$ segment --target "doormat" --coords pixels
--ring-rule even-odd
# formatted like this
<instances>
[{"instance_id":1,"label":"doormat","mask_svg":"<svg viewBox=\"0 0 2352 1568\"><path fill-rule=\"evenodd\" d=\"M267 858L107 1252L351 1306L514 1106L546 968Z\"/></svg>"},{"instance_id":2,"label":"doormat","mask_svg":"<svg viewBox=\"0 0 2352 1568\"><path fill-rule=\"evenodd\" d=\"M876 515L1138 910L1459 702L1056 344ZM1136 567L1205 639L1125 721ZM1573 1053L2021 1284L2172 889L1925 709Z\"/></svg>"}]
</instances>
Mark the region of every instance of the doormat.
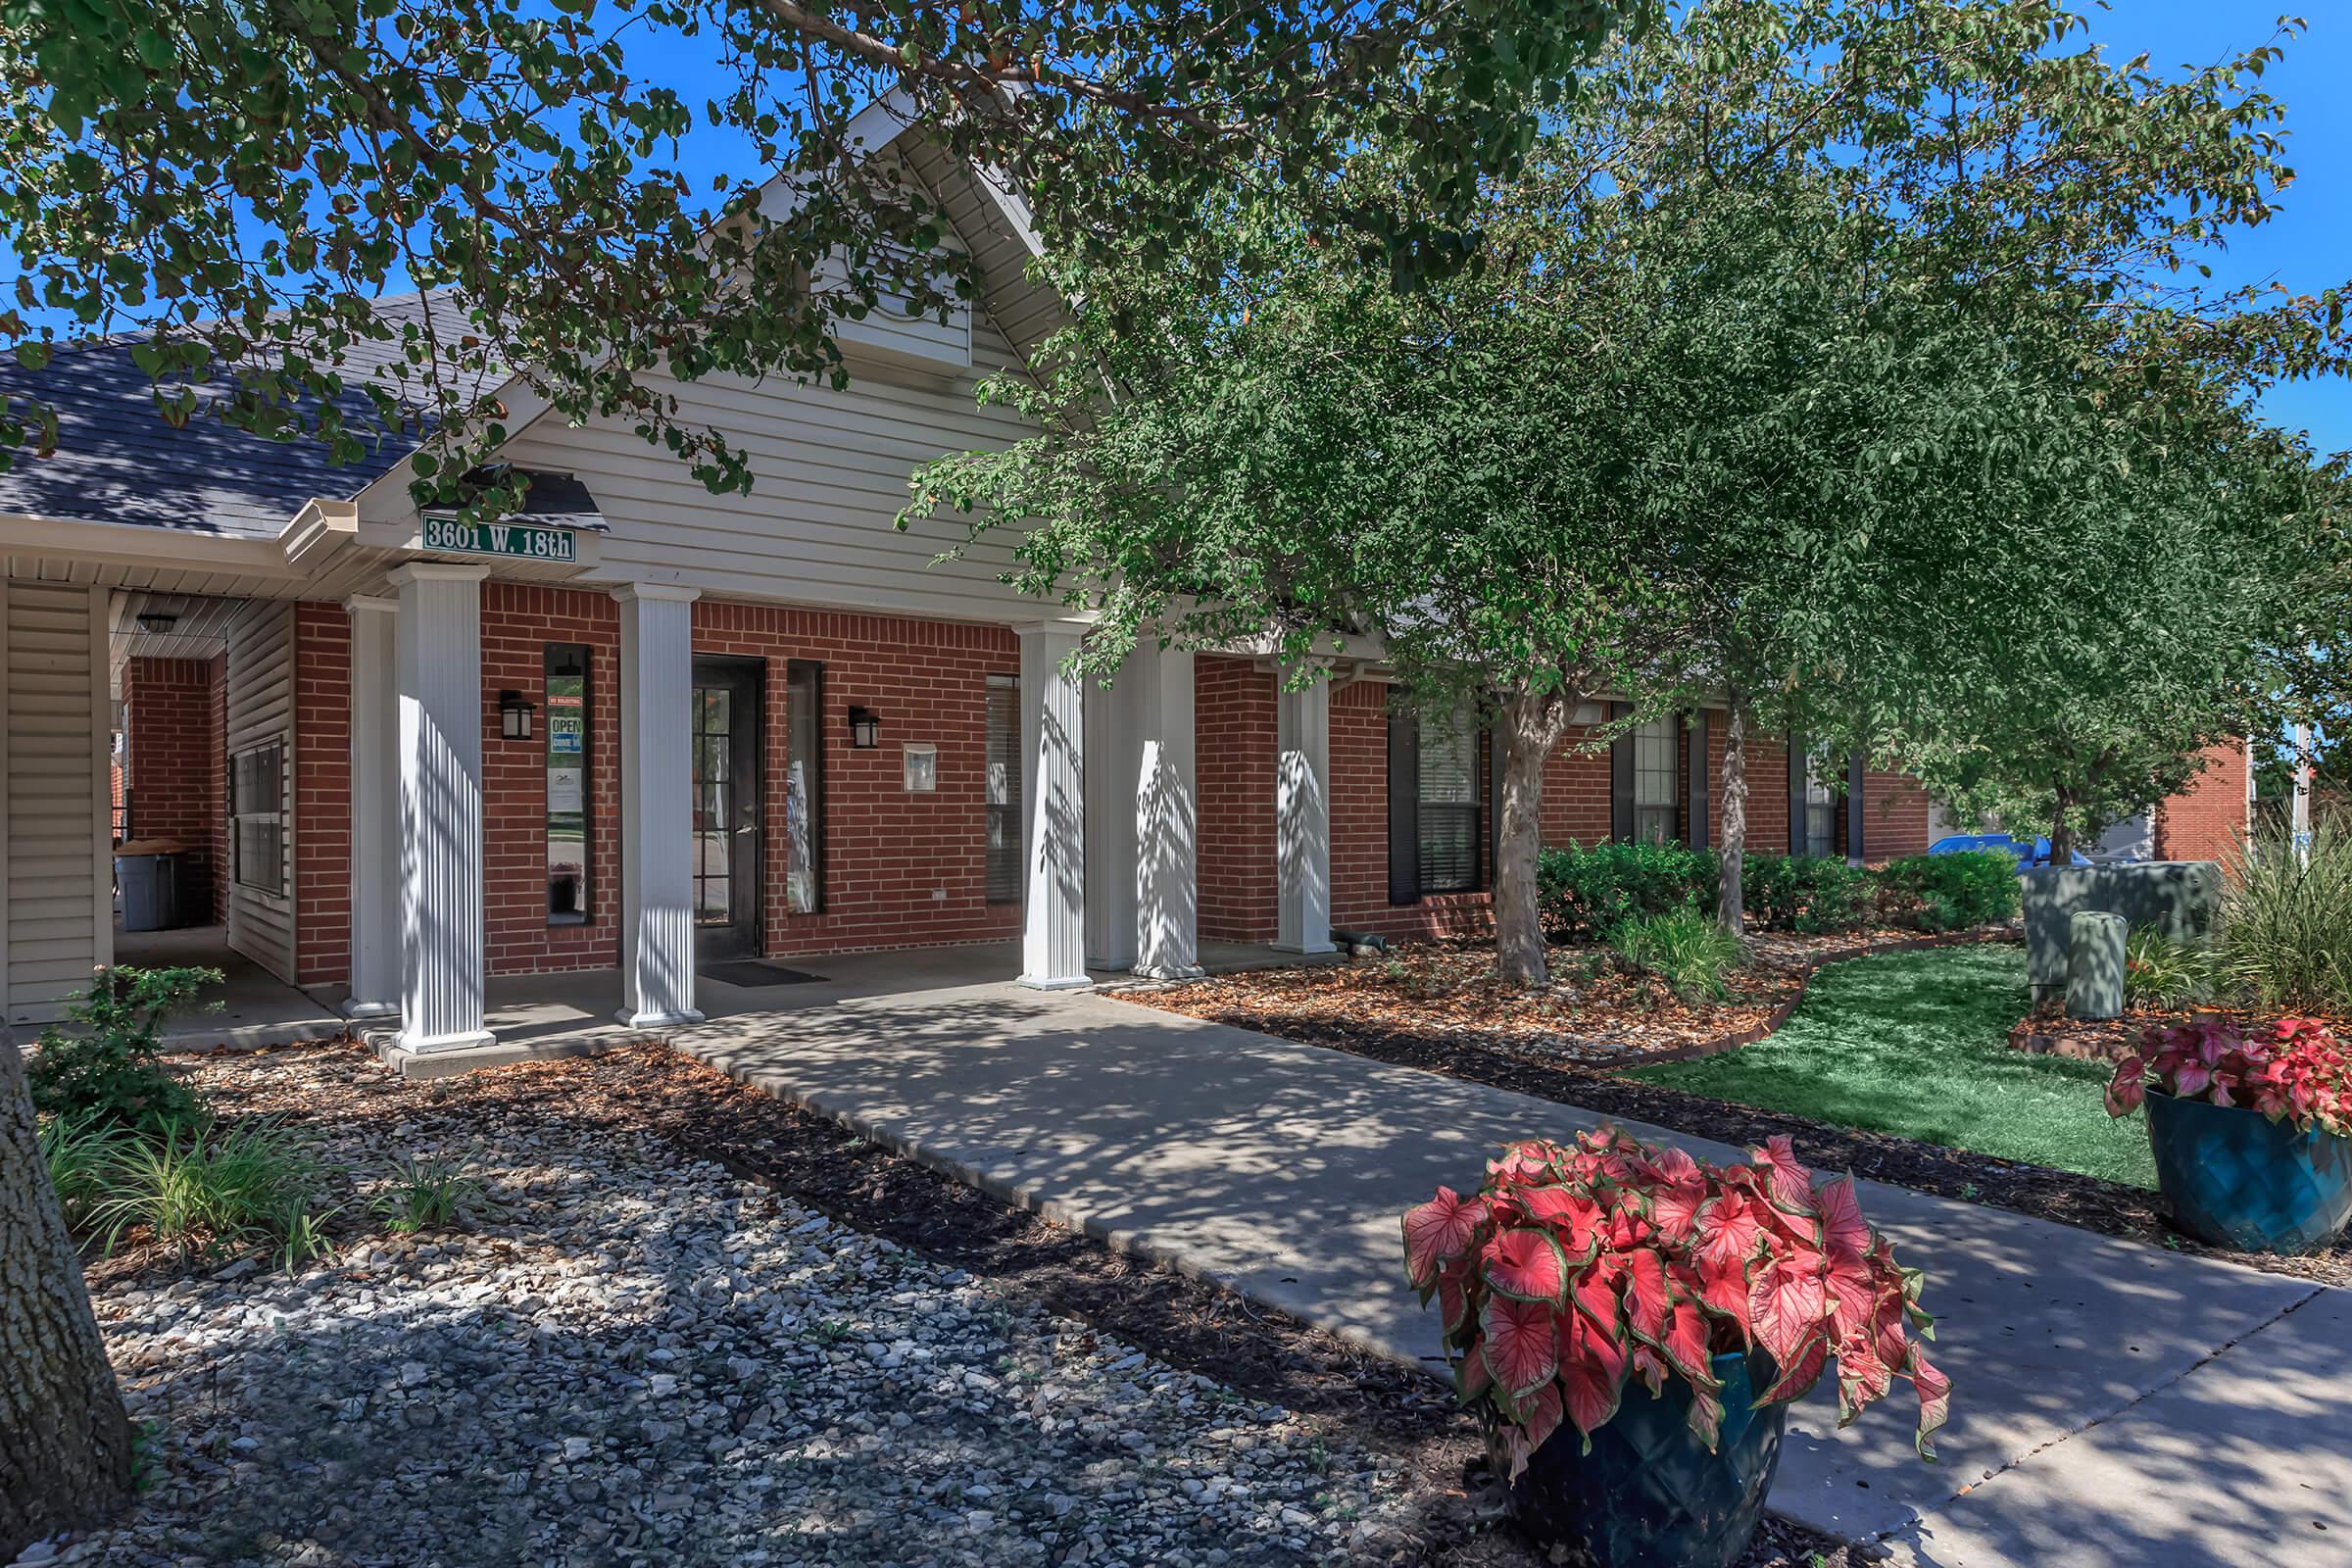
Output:
<instances>
[{"instance_id":1,"label":"doormat","mask_svg":"<svg viewBox=\"0 0 2352 1568\"><path fill-rule=\"evenodd\" d=\"M826 977L760 960L737 960L710 964L699 969L700 974L731 986L755 989L793 984L822 982Z\"/></svg>"}]
</instances>

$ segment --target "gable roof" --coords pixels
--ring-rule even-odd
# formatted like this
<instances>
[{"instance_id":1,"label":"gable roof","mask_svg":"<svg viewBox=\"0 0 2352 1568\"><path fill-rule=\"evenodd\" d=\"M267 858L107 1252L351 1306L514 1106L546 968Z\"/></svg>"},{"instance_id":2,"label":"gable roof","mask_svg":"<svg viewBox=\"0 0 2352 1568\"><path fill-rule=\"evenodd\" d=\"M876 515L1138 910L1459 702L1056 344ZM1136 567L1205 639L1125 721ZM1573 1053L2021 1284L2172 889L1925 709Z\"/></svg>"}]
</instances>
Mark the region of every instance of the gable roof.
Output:
<instances>
[{"instance_id":1,"label":"gable roof","mask_svg":"<svg viewBox=\"0 0 2352 1568\"><path fill-rule=\"evenodd\" d=\"M392 485L416 442L382 430L361 384L405 363L401 342L357 341L345 348L341 370L351 387L338 401L367 451L356 461L336 465L323 442L300 435L279 439L235 428L201 410L182 426L168 424L153 405L155 385L130 355L148 334L133 333L59 349L40 372L0 358L0 398L36 398L56 409L60 427L56 450L45 458L21 448L0 479L0 516L135 524L201 536L277 540L309 502L355 502L379 481ZM1003 177L987 170L963 170L913 131L910 105L896 91L872 102L850 122L850 139L861 157L895 147L947 206L981 273L982 298L973 305L995 317L1003 334L1024 360L1055 323L1062 301L1026 271L1041 248L1025 204ZM594 496L571 474L537 473L524 511L510 520L602 528ZM454 290L385 297L374 305L379 316L394 322L433 318L462 326L464 306ZM218 401L219 391L199 387L200 401ZM516 435L533 421L527 416L513 422ZM762 196L784 193L779 179Z\"/></svg>"},{"instance_id":2,"label":"gable roof","mask_svg":"<svg viewBox=\"0 0 2352 1568\"><path fill-rule=\"evenodd\" d=\"M323 442L303 435L279 439L233 427L201 409L181 427L167 423L154 405L155 384L131 355L149 335L137 332L60 348L39 372L0 360L0 396L47 402L60 420L56 450L45 457L21 448L10 470L0 474L0 512L38 517L140 524L189 532L275 540L301 508L314 499L348 501L411 451L415 443L381 430L371 402L356 385L401 362L400 342L356 341L346 352L343 373L352 387L338 401L367 450L358 462L336 465ZM453 294L390 296L376 304L378 315L397 324L458 310ZM220 401L219 389L198 387L199 404Z\"/></svg>"}]
</instances>

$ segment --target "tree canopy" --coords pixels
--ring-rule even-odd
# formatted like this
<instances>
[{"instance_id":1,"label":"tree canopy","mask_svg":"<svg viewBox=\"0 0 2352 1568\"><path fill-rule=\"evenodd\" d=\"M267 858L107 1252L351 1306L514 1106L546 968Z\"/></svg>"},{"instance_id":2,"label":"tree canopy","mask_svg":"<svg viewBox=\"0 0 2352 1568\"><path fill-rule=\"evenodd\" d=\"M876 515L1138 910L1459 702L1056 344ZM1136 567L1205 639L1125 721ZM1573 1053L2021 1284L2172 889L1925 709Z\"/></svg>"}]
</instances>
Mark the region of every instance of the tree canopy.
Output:
<instances>
[{"instance_id":1,"label":"tree canopy","mask_svg":"<svg viewBox=\"0 0 2352 1568\"><path fill-rule=\"evenodd\" d=\"M954 7L882 0L846 10L783 0L10 0L0 7L0 214L18 262L14 302L0 302L0 338L37 368L59 341L140 325L163 417L216 416L268 433L320 439L350 457L368 427L429 433L443 489L504 432L496 382L511 372L565 416L615 415L678 453L713 488L749 487L746 462L719 431L681 420L661 375L841 375L831 324L874 310L936 311L973 286L934 192L859 143L851 128L859 104L885 97L947 151L1022 193L1059 246L1099 254L1109 241L1148 259L1209 190L1239 183L1288 191L1343 242L1407 273L1453 265L1479 174L1510 169L1586 53L1641 0L1365 4L1350 0L1262 0L1141 9L1101 0ZM1328 177L1347 144L1369 135L1405 148L1416 203L1368 220L1329 200ZM725 89L696 103L631 61L661 38L717 61ZM0 453L57 434L37 396L0 407ZM373 302L399 287L453 290L451 311L386 319ZM403 373L365 381L348 369L354 343L394 344ZM714 134L745 163L696 178L696 134Z\"/></svg>"},{"instance_id":2,"label":"tree canopy","mask_svg":"<svg viewBox=\"0 0 2352 1568\"><path fill-rule=\"evenodd\" d=\"M994 384L1040 431L1008 452L957 455L918 475L912 511L947 504L1024 528L1018 580L1101 613L1094 660L1110 668L1137 634L1207 646L1274 633L1294 659L1335 653L1348 633L1371 633L1412 686L1475 691L1526 744L1521 787L1505 780L1496 901L1506 975L1542 978L1532 900L1533 801L1567 709L1604 690L1651 712L1696 697L1824 740L1931 761L1993 756L2022 693L2040 710L2113 692L2190 637L2143 634L2209 576L2192 570L2154 594L2156 564L2222 549L2267 585L2219 600L2200 653L2239 649L2279 608L2269 588L2307 456L2249 419L2250 395L2271 377L2341 370L2340 300L2210 287L2198 272L2205 248L2270 217L2291 177L2260 77L2279 44L2177 79L2075 46L2080 21L2054 3L1785 0L1690 8L1600 57L1517 176L1489 182L1469 267L1401 292L1325 244L1281 197L1220 196L1165 266L1077 257L1060 275L1078 318L1028 377ZM2132 698L2231 687L2234 666L2220 652L2128 686ZM1361 208L1401 200L1394 156L1360 149L1341 181ZM2105 595L2149 587L2129 616L2101 611Z\"/></svg>"}]
</instances>

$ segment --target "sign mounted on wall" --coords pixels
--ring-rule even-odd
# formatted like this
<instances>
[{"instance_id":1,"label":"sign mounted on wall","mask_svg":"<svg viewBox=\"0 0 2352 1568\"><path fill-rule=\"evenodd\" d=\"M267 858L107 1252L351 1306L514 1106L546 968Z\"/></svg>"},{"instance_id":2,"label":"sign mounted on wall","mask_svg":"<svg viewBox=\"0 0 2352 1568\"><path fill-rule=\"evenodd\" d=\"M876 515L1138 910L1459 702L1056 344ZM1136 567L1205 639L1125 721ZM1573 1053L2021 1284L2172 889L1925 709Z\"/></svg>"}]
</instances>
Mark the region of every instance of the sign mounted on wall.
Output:
<instances>
[{"instance_id":1,"label":"sign mounted on wall","mask_svg":"<svg viewBox=\"0 0 2352 1568\"><path fill-rule=\"evenodd\" d=\"M430 552L514 558L556 564L578 563L578 536L575 530L532 524L462 522L450 517L423 517L420 549Z\"/></svg>"}]
</instances>

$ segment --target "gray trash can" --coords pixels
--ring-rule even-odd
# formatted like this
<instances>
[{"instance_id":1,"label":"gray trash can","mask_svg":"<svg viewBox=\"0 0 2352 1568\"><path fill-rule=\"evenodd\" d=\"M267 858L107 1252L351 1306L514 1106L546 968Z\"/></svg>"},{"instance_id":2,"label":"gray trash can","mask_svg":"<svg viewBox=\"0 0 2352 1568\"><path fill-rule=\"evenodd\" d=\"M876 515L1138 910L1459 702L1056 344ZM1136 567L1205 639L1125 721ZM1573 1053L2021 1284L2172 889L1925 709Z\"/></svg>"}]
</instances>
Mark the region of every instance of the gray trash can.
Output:
<instances>
[{"instance_id":1,"label":"gray trash can","mask_svg":"<svg viewBox=\"0 0 2352 1568\"><path fill-rule=\"evenodd\" d=\"M120 890L123 929L138 932L175 928L180 924L178 908L179 858L176 854L123 855L115 858L116 880Z\"/></svg>"}]
</instances>

